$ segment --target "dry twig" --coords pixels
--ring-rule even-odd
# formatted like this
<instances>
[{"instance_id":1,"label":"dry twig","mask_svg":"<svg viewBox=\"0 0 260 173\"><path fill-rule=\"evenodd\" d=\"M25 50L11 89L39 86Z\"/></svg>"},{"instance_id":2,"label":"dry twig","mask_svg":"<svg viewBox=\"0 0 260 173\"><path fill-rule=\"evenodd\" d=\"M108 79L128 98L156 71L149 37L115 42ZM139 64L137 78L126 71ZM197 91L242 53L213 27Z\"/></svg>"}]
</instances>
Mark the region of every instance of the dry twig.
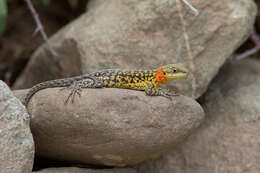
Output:
<instances>
[{"instance_id":1,"label":"dry twig","mask_svg":"<svg viewBox=\"0 0 260 173\"><path fill-rule=\"evenodd\" d=\"M195 8L186 0L181 0L195 13L196 17L199 13L199 11Z\"/></svg>"},{"instance_id":2,"label":"dry twig","mask_svg":"<svg viewBox=\"0 0 260 173\"><path fill-rule=\"evenodd\" d=\"M189 63L189 69L191 70L191 74L190 74L192 81L192 97L195 98L196 84L197 86L196 82L196 79L194 74L195 72L195 67L193 61L193 57L191 51L190 43L189 38L187 33L186 24L185 20L184 19L182 10L182 6L179 0L176 2L178 2L177 4L179 16L182 24L182 28L183 34L185 41L185 45L188 53Z\"/></svg>"},{"instance_id":3,"label":"dry twig","mask_svg":"<svg viewBox=\"0 0 260 173\"><path fill-rule=\"evenodd\" d=\"M250 37L250 38L253 42L255 45L255 47L244 52L244 53L236 55L230 60L235 61L241 60L250 56L258 52L259 50L260 52L260 35L257 34L255 30L254 29Z\"/></svg>"},{"instance_id":4,"label":"dry twig","mask_svg":"<svg viewBox=\"0 0 260 173\"><path fill-rule=\"evenodd\" d=\"M26 3L32 14L37 26L34 33L36 33L40 32L44 41L45 41L47 45L49 50L53 56L57 56L57 54L51 46L47 36L41 23L39 19L38 13L37 13L30 0L25 0Z\"/></svg>"}]
</instances>

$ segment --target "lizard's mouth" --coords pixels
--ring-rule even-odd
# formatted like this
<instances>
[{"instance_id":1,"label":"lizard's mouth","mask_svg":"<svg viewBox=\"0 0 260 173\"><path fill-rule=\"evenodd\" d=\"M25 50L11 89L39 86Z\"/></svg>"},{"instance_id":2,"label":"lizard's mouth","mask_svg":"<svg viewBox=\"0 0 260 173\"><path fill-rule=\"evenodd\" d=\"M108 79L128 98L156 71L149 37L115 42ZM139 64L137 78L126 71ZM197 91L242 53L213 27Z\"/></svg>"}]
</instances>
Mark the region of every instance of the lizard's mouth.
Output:
<instances>
[{"instance_id":1,"label":"lizard's mouth","mask_svg":"<svg viewBox=\"0 0 260 173\"><path fill-rule=\"evenodd\" d=\"M171 74L168 74L167 76L169 80L177 79L182 78L187 78L188 74L188 72L183 72L185 71L181 72L174 74L175 73Z\"/></svg>"}]
</instances>

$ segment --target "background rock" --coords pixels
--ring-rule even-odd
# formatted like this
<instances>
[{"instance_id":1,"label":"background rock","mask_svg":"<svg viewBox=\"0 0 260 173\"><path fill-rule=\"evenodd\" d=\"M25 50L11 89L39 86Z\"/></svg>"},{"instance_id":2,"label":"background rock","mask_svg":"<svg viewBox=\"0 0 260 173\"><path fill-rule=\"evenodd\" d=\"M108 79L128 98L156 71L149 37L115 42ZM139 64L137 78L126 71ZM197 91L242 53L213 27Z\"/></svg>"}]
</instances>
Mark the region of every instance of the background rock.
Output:
<instances>
[{"instance_id":1,"label":"background rock","mask_svg":"<svg viewBox=\"0 0 260 173\"><path fill-rule=\"evenodd\" d=\"M215 173L225 173L234 172L253 173L260 172L260 139L259 135L260 131L260 94L259 90L260 82L260 62L254 59L248 59L232 65L230 64L221 69L220 74L212 84L203 101L203 107L207 116L205 121L195 134L191 135L188 139L175 150L154 161L146 163L140 166L140 173L168 173L172 172L187 173L191 172L196 173L208 172Z\"/></svg>"},{"instance_id":2,"label":"background rock","mask_svg":"<svg viewBox=\"0 0 260 173\"><path fill-rule=\"evenodd\" d=\"M114 169L92 169L76 168L47 168L49 169L45 169L40 171L34 172L37 173L138 173L133 169L128 168Z\"/></svg>"},{"instance_id":3,"label":"background rock","mask_svg":"<svg viewBox=\"0 0 260 173\"><path fill-rule=\"evenodd\" d=\"M52 44L59 55L55 58L51 57L45 46L40 47L34 54L27 68L20 78L15 84L13 88L26 88L43 81L55 78L61 78L87 73L106 68L149 68L164 64L176 62L188 65L190 64L188 57L183 35L182 26L178 12L176 0L155 1L145 0L130 0L126 1L116 0L89 0L88 12L64 28L51 38ZM206 90L208 85L219 69L225 61L232 53L247 37L253 25L256 12L256 6L252 0L200 0L191 2L194 6L200 10L200 16L194 16L193 12L186 6L182 3L184 18L187 24L187 34L190 40L192 54L194 58L195 70L195 76L197 83L196 94L196 98ZM183 83L178 82L170 87L177 87L180 91L186 95L191 95L191 82L184 81Z\"/></svg>"},{"instance_id":4,"label":"background rock","mask_svg":"<svg viewBox=\"0 0 260 173\"><path fill-rule=\"evenodd\" d=\"M34 154L34 145L32 135L30 131L29 124L29 116L24 107L17 98L14 97L12 93L9 89L7 85L0 81L0 173L31 173L33 164Z\"/></svg>"},{"instance_id":5,"label":"background rock","mask_svg":"<svg viewBox=\"0 0 260 173\"><path fill-rule=\"evenodd\" d=\"M204 113L199 104L192 99L182 96L173 97L173 102L163 97L152 97L146 96L144 92L122 89L114 89L110 88L102 89L84 89L82 93L82 97L76 99L74 104L64 105L64 102L69 93L68 89L61 91L60 88L42 90L33 97L29 105L28 110L32 116L31 122L31 126L36 145L36 152L39 156L75 162L118 166L133 165L142 161L156 157L172 148L175 144L179 142L200 124L204 117ZM16 94L21 96L26 93L22 91Z\"/></svg>"}]
</instances>

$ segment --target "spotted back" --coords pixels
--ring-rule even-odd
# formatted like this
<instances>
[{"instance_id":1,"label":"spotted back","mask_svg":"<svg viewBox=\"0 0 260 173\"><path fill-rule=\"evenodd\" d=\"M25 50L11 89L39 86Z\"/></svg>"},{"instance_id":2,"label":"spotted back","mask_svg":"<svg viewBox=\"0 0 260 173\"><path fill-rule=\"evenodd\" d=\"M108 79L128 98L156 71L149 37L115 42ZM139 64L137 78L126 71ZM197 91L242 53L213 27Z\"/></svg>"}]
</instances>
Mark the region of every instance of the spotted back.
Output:
<instances>
[{"instance_id":1,"label":"spotted back","mask_svg":"<svg viewBox=\"0 0 260 173\"><path fill-rule=\"evenodd\" d=\"M108 87L115 88L113 87L120 88L127 88L139 90L145 90L148 81L152 82L152 80L154 80L155 75L155 71L153 70L116 70L112 69L114 70L107 70L99 72L94 73L93 75L104 82L104 87Z\"/></svg>"}]
</instances>

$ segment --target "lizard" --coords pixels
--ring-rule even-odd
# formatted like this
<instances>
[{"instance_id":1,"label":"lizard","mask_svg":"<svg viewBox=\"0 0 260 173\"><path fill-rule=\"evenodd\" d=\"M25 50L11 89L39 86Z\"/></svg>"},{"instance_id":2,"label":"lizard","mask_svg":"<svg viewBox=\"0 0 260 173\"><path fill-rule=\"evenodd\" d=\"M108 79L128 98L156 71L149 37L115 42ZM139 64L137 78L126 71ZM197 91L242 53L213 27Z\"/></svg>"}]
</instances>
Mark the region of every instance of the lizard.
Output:
<instances>
[{"instance_id":1,"label":"lizard","mask_svg":"<svg viewBox=\"0 0 260 173\"><path fill-rule=\"evenodd\" d=\"M61 89L70 89L71 91L65 102L67 104L71 98L72 104L74 99L75 94L79 95L83 88L123 88L136 90L145 91L146 95L151 96L162 96L171 99L171 96L177 95L161 89L159 86L175 79L187 77L188 71L183 64L169 64L155 69L147 70L129 70L113 69L109 69L79 76L61 79L47 81L37 84L30 89L23 100L23 104L27 107L28 104L32 96L39 91L47 88L64 87Z\"/></svg>"}]
</instances>

